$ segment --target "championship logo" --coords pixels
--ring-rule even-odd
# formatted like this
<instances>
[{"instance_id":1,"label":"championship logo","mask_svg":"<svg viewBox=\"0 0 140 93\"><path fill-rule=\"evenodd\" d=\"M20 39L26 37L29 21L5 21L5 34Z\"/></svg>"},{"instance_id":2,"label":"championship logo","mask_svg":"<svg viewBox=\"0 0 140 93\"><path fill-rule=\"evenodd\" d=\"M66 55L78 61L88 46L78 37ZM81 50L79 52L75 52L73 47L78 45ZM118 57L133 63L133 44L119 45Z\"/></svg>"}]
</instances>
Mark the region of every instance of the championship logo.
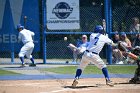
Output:
<instances>
[{"instance_id":1,"label":"championship logo","mask_svg":"<svg viewBox=\"0 0 140 93\"><path fill-rule=\"evenodd\" d=\"M52 13L53 13L60 19L66 19L68 17L70 17L68 16L72 13L73 9L74 8L72 8L65 2L61 2L57 4L56 5L54 9L53 7Z\"/></svg>"}]
</instances>

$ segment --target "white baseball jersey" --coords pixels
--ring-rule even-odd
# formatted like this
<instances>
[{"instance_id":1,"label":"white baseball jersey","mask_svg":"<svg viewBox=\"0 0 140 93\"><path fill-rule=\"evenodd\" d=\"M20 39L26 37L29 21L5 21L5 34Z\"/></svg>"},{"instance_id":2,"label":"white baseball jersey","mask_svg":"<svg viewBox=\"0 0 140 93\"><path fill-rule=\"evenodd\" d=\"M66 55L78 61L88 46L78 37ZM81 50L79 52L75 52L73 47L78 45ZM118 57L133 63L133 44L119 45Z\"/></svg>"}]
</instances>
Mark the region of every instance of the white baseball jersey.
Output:
<instances>
[{"instance_id":1,"label":"white baseball jersey","mask_svg":"<svg viewBox=\"0 0 140 93\"><path fill-rule=\"evenodd\" d=\"M36 35L34 33L34 32L29 31L31 30L24 29L23 30L19 32L18 39L21 40L22 40L23 44L26 44L28 42L33 42L32 36Z\"/></svg>"},{"instance_id":2,"label":"white baseball jersey","mask_svg":"<svg viewBox=\"0 0 140 93\"><path fill-rule=\"evenodd\" d=\"M103 47L105 43L113 44L112 43L114 42L106 36L99 33L94 33L90 35L90 40L89 44L87 48L88 52L87 50L82 57L82 59L80 65L77 67L80 69L84 70L84 69L89 63L93 63L94 64L99 68L101 69L106 67L106 65L100 57L99 54Z\"/></svg>"},{"instance_id":3,"label":"white baseball jersey","mask_svg":"<svg viewBox=\"0 0 140 93\"><path fill-rule=\"evenodd\" d=\"M32 37L33 36L35 35L34 32L29 31L31 30L23 29L23 30L19 32L18 40L19 39L20 41L21 39L24 45L21 49L19 53L19 57L24 57L26 55L27 58L32 58L32 55L31 55L34 48L34 45Z\"/></svg>"},{"instance_id":4,"label":"white baseball jersey","mask_svg":"<svg viewBox=\"0 0 140 93\"><path fill-rule=\"evenodd\" d=\"M103 47L105 43L109 43L110 44L114 42L106 36L99 33L92 33L90 36L90 40L89 44L87 48L88 51L97 53L98 54L99 54Z\"/></svg>"}]
</instances>

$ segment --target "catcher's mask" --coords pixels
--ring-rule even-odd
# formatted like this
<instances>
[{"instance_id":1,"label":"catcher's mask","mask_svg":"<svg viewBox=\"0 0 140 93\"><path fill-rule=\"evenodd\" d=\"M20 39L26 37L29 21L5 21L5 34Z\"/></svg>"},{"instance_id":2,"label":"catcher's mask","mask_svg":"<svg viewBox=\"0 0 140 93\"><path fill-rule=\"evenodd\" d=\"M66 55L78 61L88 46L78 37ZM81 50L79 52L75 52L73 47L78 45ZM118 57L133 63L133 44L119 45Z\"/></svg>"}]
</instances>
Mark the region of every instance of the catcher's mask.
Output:
<instances>
[{"instance_id":1,"label":"catcher's mask","mask_svg":"<svg viewBox=\"0 0 140 93\"><path fill-rule=\"evenodd\" d=\"M138 47L136 46L133 51L132 53L133 53L138 56L140 56L140 47Z\"/></svg>"}]
</instances>

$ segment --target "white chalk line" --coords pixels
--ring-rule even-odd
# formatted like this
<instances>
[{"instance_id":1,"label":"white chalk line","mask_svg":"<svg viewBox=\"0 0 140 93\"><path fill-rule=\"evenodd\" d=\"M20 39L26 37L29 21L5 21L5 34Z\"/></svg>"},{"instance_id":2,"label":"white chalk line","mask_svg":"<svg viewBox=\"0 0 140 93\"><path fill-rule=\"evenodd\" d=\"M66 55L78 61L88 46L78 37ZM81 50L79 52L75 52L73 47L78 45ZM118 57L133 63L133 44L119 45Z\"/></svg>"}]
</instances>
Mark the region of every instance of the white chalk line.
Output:
<instances>
[{"instance_id":1,"label":"white chalk line","mask_svg":"<svg viewBox=\"0 0 140 93\"><path fill-rule=\"evenodd\" d=\"M81 89L67 89L69 88L65 89L55 90L54 91L46 92L39 92L42 93L56 93L64 91L81 91ZM92 90L90 89L83 89L86 90Z\"/></svg>"},{"instance_id":2,"label":"white chalk line","mask_svg":"<svg viewBox=\"0 0 140 93\"><path fill-rule=\"evenodd\" d=\"M39 92L42 93L55 93L65 91L67 91L67 89L62 89L60 90L56 90L48 92Z\"/></svg>"}]
</instances>

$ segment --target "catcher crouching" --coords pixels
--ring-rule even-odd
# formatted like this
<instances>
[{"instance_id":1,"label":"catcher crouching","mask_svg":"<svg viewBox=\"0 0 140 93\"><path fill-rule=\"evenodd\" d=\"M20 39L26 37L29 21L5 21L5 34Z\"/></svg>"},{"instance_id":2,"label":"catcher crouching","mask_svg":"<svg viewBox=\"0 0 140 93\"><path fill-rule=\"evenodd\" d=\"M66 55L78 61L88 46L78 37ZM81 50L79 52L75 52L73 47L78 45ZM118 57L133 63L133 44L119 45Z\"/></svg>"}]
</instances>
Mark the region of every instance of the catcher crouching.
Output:
<instances>
[{"instance_id":1,"label":"catcher crouching","mask_svg":"<svg viewBox=\"0 0 140 93\"><path fill-rule=\"evenodd\" d=\"M130 81L129 79L129 83L136 84L140 84L140 47L135 47L132 52L133 53L128 53L128 56L133 59L134 59L137 64L138 67L136 68L135 73L133 79L132 77Z\"/></svg>"},{"instance_id":2,"label":"catcher crouching","mask_svg":"<svg viewBox=\"0 0 140 93\"><path fill-rule=\"evenodd\" d=\"M136 62L138 67L136 68L135 73L133 78L130 78L132 79L128 81L130 82L128 83L137 84L139 83L140 85L140 46L136 46L136 47L130 50L133 52L131 52L120 42L119 41L118 47L122 52L123 50L124 55L125 55L134 60L136 60L133 62Z\"/></svg>"}]
</instances>

